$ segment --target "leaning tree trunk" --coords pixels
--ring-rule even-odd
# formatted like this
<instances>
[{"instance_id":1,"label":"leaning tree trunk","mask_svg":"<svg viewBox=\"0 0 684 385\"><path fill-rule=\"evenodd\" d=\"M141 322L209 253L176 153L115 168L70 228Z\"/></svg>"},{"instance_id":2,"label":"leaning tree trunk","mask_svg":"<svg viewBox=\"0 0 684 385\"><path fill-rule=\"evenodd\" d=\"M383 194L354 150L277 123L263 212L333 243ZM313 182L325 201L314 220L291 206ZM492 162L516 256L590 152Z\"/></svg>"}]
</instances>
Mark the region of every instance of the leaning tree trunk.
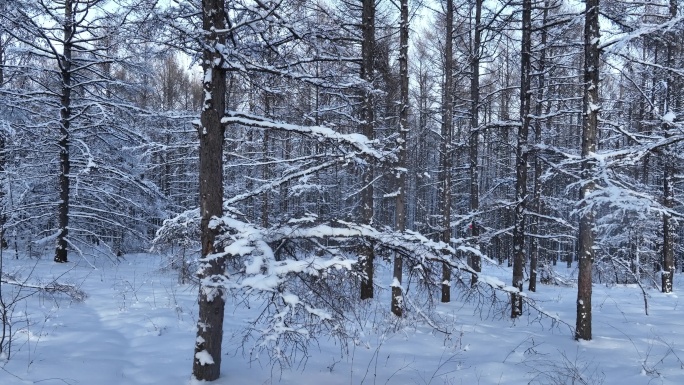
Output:
<instances>
[{"instance_id":1,"label":"leaning tree trunk","mask_svg":"<svg viewBox=\"0 0 684 385\"><path fill-rule=\"evenodd\" d=\"M362 54L361 77L366 82L362 97L362 123L361 128L362 134L372 140L374 135L374 117L372 87L374 74L375 26L375 0L363 0L362 11ZM364 244L360 249L359 263L363 276L361 283L360 294L361 299L373 298L374 254L373 244ZM363 173L360 209L361 219L364 224L371 225L373 221L374 207L374 192L373 188L374 168L370 162L368 167Z\"/></svg>"},{"instance_id":2,"label":"leaning tree trunk","mask_svg":"<svg viewBox=\"0 0 684 385\"><path fill-rule=\"evenodd\" d=\"M591 157L595 152L597 147L598 116L599 110L599 68L600 62L599 39L599 0L586 0L584 39L585 58L584 69L584 92L583 105L584 117L583 122L581 155L583 160L581 173L582 183L580 190L579 250L578 251L579 263L577 309L575 339L592 340L592 311L591 307L592 287L592 270L594 255L594 235L595 217L594 210L588 201L590 194L596 189L593 173L595 165Z\"/></svg>"},{"instance_id":3,"label":"leaning tree trunk","mask_svg":"<svg viewBox=\"0 0 684 385\"><path fill-rule=\"evenodd\" d=\"M524 276L523 271L525 260L524 240L525 236L525 213L527 198L528 139L530 120L530 105L531 95L530 91L531 53L531 14L532 0L523 0L522 19L521 71L520 106L520 125L518 129L516 153L516 202L513 239L514 251L514 256L512 284L520 292L511 294L512 311L511 317L516 318L522 315L522 296Z\"/></svg>"},{"instance_id":4,"label":"leaning tree trunk","mask_svg":"<svg viewBox=\"0 0 684 385\"><path fill-rule=\"evenodd\" d=\"M66 0L64 5L63 48L63 54L59 62L60 67L62 84L58 149L60 150L59 161L60 169L58 178L59 189L58 220L58 231L54 261L60 263L67 262L67 244L69 215L70 169L69 147L70 143L71 97L72 82L71 73L73 42L74 25L73 4L71 0Z\"/></svg>"},{"instance_id":5,"label":"leaning tree trunk","mask_svg":"<svg viewBox=\"0 0 684 385\"><path fill-rule=\"evenodd\" d=\"M451 194L452 184L451 177L452 133L453 129L452 125L453 119L453 86L452 86L453 74L453 0L447 0L446 15L445 58L443 100L443 107L442 126L440 150L440 195L441 219L440 240L448 245L450 243L451 231ZM444 261L442 268L441 302L450 302L451 282L451 270L449 265Z\"/></svg>"},{"instance_id":6,"label":"leaning tree trunk","mask_svg":"<svg viewBox=\"0 0 684 385\"><path fill-rule=\"evenodd\" d=\"M407 142L409 130L408 121L408 96L409 88L408 65L408 41L409 37L408 0L401 0L400 45L399 61L400 91L399 120L399 136L398 143L399 149L397 167L396 171L397 175L399 192L396 198L396 204L395 219L397 231L402 232L406 231L406 194L407 184L406 180L407 154ZM392 288L391 311L397 316L402 316L403 312L402 287L401 287L403 271L403 260L401 254L395 253L393 267L393 279Z\"/></svg>"},{"instance_id":7,"label":"leaning tree trunk","mask_svg":"<svg viewBox=\"0 0 684 385\"><path fill-rule=\"evenodd\" d=\"M200 281L199 296L199 316L197 322L197 334L193 364L193 375L198 380L213 381L220 376L221 350L225 301L225 290L220 283L225 270L225 258L215 255L217 229L209 225L212 218L222 217L223 187L223 158L224 128L220 121L225 111L226 73L221 67L221 54L214 48L225 45L225 38L214 31L225 29L224 8L224 0L204 0L203 5L203 28L205 39L203 54L203 65L204 75L203 86L205 97L198 130L200 146L199 186L200 194L199 199L201 222L201 240L202 256L198 273Z\"/></svg>"}]
</instances>

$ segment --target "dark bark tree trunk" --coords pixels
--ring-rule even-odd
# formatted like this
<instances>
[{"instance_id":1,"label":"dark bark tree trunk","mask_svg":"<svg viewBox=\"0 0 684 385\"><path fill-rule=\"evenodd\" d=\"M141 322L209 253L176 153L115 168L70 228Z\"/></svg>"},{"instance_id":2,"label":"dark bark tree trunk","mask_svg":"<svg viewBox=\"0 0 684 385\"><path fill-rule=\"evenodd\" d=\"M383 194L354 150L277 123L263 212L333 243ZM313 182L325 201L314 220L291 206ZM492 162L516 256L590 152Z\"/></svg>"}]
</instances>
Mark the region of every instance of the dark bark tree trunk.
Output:
<instances>
[{"instance_id":1,"label":"dark bark tree trunk","mask_svg":"<svg viewBox=\"0 0 684 385\"><path fill-rule=\"evenodd\" d=\"M443 108L441 132L440 157L440 205L441 211L440 240L446 244L450 244L451 232L451 191L452 187L451 174L451 169L453 106L453 88L452 84L453 78L453 0L447 0L446 13L446 24L444 72ZM451 270L449 264L443 263L442 270L441 302L450 302L451 284Z\"/></svg>"},{"instance_id":2,"label":"dark bark tree trunk","mask_svg":"<svg viewBox=\"0 0 684 385\"><path fill-rule=\"evenodd\" d=\"M270 180L269 152L269 148L270 134L268 130L263 131L263 137L262 148L264 164L262 167L262 180L266 181ZM268 191L266 191L262 194L261 211L261 226L265 228L269 227L270 195ZM271 96L267 90L264 95L264 113L266 117L272 117Z\"/></svg>"},{"instance_id":3,"label":"dark bark tree trunk","mask_svg":"<svg viewBox=\"0 0 684 385\"><path fill-rule=\"evenodd\" d=\"M74 25L73 4L72 0L66 0L64 6L63 45L63 54L59 62L62 84L59 135L58 147L60 152L59 159L60 168L58 177L59 181L58 231L54 261L60 263L67 262L68 232L69 219L70 163L69 153L70 139L71 101L72 84L71 73L73 42Z\"/></svg>"},{"instance_id":4,"label":"dark bark tree trunk","mask_svg":"<svg viewBox=\"0 0 684 385\"><path fill-rule=\"evenodd\" d=\"M280 196L282 197L281 204L281 212L288 216L290 215L289 210L289 182L284 184L280 188ZM291 138L290 133L286 133L284 140L285 142L283 158L288 159L291 157L292 151L292 142Z\"/></svg>"},{"instance_id":5,"label":"dark bark tree trunk","mask_svg":"<svg viewBox=\"0 0 684 385\"><path fill-rule=\"evenodd\" d=\"M362 55L361 78L366 81L366 88L363 92L362 109L362 123L361 128L362 134L370 139L374 138L374 119L372 87L374 75L375 29L375 0L363 0L362 9ZM367 244L360 248L359 262L363 275L360 291L360 299L372 298L374 293L373 283L374 269L374 249L372 244ZM373 187L374 171L373 163L369 163L368 168L363 172L360 211L362 224L373 224L374 204L374 191Z\"/></svg>"},{"instance_id":6,"label":"dark bark tree trunk","mask_svg":"<svg viewBox=\"0 0 684 385\"><path fill-rule=\"evenodd\" d=\"M545 92L546 82L545 83L546 58L547 30L544 28L540 31L541 35L540 40L541 46L539 63L538 68L538 84L537 99L535 107L534 138L535 145L539 146L542 142L542 123L541 116L543 112L543 100ZM539 217L536 215L530 224L530 232L534 235L531 240L530 247L530 278L528 290L532 292L536 292L537 277L537 272L539 260L539 241L536 236L540 232L539 221ZM535 214L541 214L542 163L539 154L538 150L535 151L534 172L534 179L532 203L532 209ZM549 1L544 2L542 25L545 25L548 17ZM543 268L547 261L542 261Z\"/></svg>"},{"instance_id":7,"label":"dark bark tree trunk","mask_svg":"<svg viewBox=\"0 0 684 385\"><path fill-rule=\"evenodd\" d=\"M399 137L398 142L399 150L398 155L397 170L398 194L396 198L396 204L395 219L397 231L402 232L406 230L406 198L407 180L406 176L407 160L407 144L409 130L408 119L408 107L409 87L408 64L409 24L408 15L409 17L408 0L401 0L400 43L399 62L400 92L399 119ZM402 316L403 312L402 284L403 266L403 260L401 254L395 253L393 267L393 277L392 290L391 311L397 316Z\"/></svg>"},{"instance_id":8,"label":"dark bark tree trunk","mask_svg":"<svg viewBox=\"0 0 684 385\"><path fill-rule=\"evenodd\" d=\"M5 58L4 54L5 46L3 38L1 32L0 35L0 88L4 83L4 70Z\"/></svg>"},{"instance_id":9,"label":"dark bark tree trunk","mask_svg":"<svg viewBox=\"0 0 684 385\"><path fill-rule=\"evenodd\" d=\"M479 232L479 226L476 214L479 209L479 174L478 163L479 127L480 81L479 76L482 25L481 27L481 16L483 0L475 0L475 13L473 37L471 57L471 84L470 91L471 95L470 118L469 149L470 198L470 211L473 216L472 225L472 236L475 242L478 242ZM481 272L481 258L477 255L471 256L471 266L474 271ZM473 274L472 281L473 286L476 283L477 277Z\"/></svg>"},{"instance_id":10,"label":"dark bark tree trunk","mask_svg":"<svg viewBox=\"0 0 684 385\"><path fill-rule=\"evenodd\" d=\"M663 215L663 249L662 284L661 289L663 293L672 293L675 268L674 249L674 225L670 213L665 212ZM675 164L670 153L666 151L664 162L663 189L663 205L670 210L674 208L674 188ZM678 107L675 95L679 91L674 78L672 71L668 71L667 84L666 108L662 109L666 114ZM678 48L675 33L669 32L667 48L667 69L674 68ZM670 16L673 20L677 16L678 6L676 0L670 0ZM664 123L665 134L669 136L670 125L669 121Z\"/></svg>"},{"instance_id":11,"label":"dark bark tree trunk","mask_svg":"<svg viewBox=\"0 0 684 385\"><path fill-rule=\"evenodd\" d=\"M662 278L662 293L668 293L672 292L673 286L673 279L675 270L674 251L674 241L673 236L674 232L671 214L667 213L663 213L663 244L662 249L663 255ZM668 209L674 209L674 191L673 187L674 177L674 162L670 159L666 159L664 167L663 184L663 204Z\"/></svg>"},{"instance_id":12,"label":"dark bark tree trunk","mask_svg":"<svg viewBox=\"0 0 684 385\"><path fill-rule=\"evenodd\" d=\"M0 174L4 174L7 160L5 135L0 135ZM4 54L5 44L5 40L3 40L2 33L0 33L0 89L3 88L4 80L4 63L5 58ZM7 243L4 237L5 231L6 215L3 213L0 217L0 249L5 248ZM4 190L0 192L0 200L4 201L5 196L5 192ZM0 9L0 12L5 10Z\"/></svg>"},{"instance_id":13,"label":"dark bark tree trunk","mask_svg":"<svg viewBox=\"0 0 684 385\"><path fill-rule=\"evenodd\" d=\"M582 184L580 191L579 249L578 254L579 264L577 310L575 339L592 340L592 270L594 255L594 241L595 213L587 201L588 197L596 189L593 172L596 163L590 158L597 148L598 117L599 111L599 70L600 62L599 39L600 35L599 24L599 0L587 0L585 12L584 45L584 84L582 146L581 153L583 161L581 174Z\"/></svg>"},{"instance_id":14,"label":"dark bark tree trunk","mask_svg":"<svg viewBox=\"0 0 684 385\"><path fill-rule=\"evenodd\" d=\"M514 251L513 276L512 285L522 293L524 280L523 271L525 260L524 240L525 236L525 222L527 195L528 142L528 138L530 122L530 106L531 94L530 90L531 54L531 14L532 0L522 0L522 33L521 58L520 118L520 125L518 129L516 153L516 202L513 239ZM522 315L522 298L520 294L512 293L511 297L512 303L512 310L511 317L516 318Z\"/></svg>"},{"instance_id":15,"label":"dark bark tree trunk","mask_svg":"<svg viewBox=\"0 0 684 385\"><path fill-rule=\"evenodd\" d=\"M266 181L270 180L270 168L268 163L269 159L269 148L270 134L268 130L265 130L263 134L263 139L262 148L264 160L264 164L262 168L262 180ZM261 215L261 226L265 228L269 227L269 213L270 209L269 205L270 201L270 195L268 191L266 191L262 194ZM268 111L267 114L268 117Z\"/></svg>"},{"instance_id":16,"label":"dark bark tree trunk","mask_svg":"<svg viewBox=\"0 0 684 385\"><path fill-rule=\"evenodd\" d=\"M193 364L193 375L197 380L213 381L219 377L222 356L221 351L225 302L225 290L220 283L225 270L225 258L215 256L217 229L210 227L211 218L222 216L223 191L223 158L224 128L220 121L225 112L226 72L221 67L221 56L214 48L225 43L225 37L214 32L225 28L224 0L203 0L203 30L206 38L203 53L204 87L205 97L198 129L200 145L199 155L200 159L199 176L202 257L198 273L200 281L199 298L199 315L197 325L197 334Z\"/></svg>"},{"instance_id":17,"label":"dark bark tree trunk","mask_svg":"<svg viewBox=\"0 0 684 385\"><path fill-rule=\"evenodd\" d=\"M652 114L649 111L647 107L648 103L648 99L640 98L640 109L639 116L637 120L638 132L649 131L648 124L643 124L650 119ZM650 154L645 154L641 171L641 180L643 184L648 185L649 183ZM649 41L646 36L644 46L642 49L642 60L649 60L650 53L648 52L648 48L654 45L657 47L657 45ZM642 89L646 88L649 81L648 76L642 75L641 78L641 85Z\"/></svg>"}]
</instances>

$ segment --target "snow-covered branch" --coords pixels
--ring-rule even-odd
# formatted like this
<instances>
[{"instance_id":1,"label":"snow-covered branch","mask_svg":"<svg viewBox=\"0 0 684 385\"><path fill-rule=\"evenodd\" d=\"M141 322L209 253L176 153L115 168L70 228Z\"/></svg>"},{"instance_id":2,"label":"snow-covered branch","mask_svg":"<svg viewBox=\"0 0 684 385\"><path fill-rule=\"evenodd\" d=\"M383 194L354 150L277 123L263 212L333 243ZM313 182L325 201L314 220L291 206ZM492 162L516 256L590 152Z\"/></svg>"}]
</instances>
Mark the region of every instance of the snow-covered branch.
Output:
<instances>
[{"instance_id":1,"label":"snow-covered branch","mask_svg":"<svg viewBox=\"0 0 684 385\"><path fill-rule=\"evenodd\" d=\"M374 158L379 161L394 161L395 155L391 152L380 149L377 141L372 140L361 134L342 134L328 127L322 126L305 126L278 122L262 117L236 111L228 111L222 120L222 124L239 124L245 126L266 130L277 130L297 133L316 140L322 143L329 143L337 146L343 153L356 152L362 155Z\"/></svg>"},{"instance_id":2,"label":"snow-covered branch","mask_svg":"<svg viewBox=\"0 0 684 385\"><path fill-rule=\"evenodd\" d=\"M25 289L33 290L32 293L38 292L52 294L60 293L66 295L72 299L79 302L84 300L87 298L87 294L76 285L63 283L55 280L46 283L38 282L29 282L18 278L10 274L4 273L0 276L0 283Z\"/></svg>"}]
</instances>

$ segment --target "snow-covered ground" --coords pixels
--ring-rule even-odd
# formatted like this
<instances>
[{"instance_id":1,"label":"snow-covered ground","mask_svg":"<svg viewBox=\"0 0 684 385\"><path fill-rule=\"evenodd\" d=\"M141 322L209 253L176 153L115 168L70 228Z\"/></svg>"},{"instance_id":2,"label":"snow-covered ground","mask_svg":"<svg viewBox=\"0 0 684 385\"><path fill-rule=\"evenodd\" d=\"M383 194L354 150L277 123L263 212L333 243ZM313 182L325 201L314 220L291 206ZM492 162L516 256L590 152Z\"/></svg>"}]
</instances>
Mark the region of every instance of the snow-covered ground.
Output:
<instances>
[{"instance_id":1,"label":"snow-covered ground","mask_svg":"<svg viewBox=\"0 0 684 385\"><path fill-rule=\"evenodd\" d=\"M684 384L684 304L680 306L677 294L664 295L654 289L648 290L649 316L644 313L644 302L639 286L595 286L593 300L594 339L589 342L574 342L568 326L538 318L533 311L513 323L505 314L456 299L452 304L438 304L437 315L447 320L449 335L437 331L424 324L396 324L390 315L388 293L382 291L363 313L367 320L361 338L347 347L347 354L342 354L339 343L322 336L308 350L308 358L284 369L269 362L267 357L249 356L249 345L243 349L239 333L254 311L233 303L227 304L222 377L214 384L327 384L595 384ZM16 310L12 318L15 325L11 359L0 362L0 385L21 384L107 385L112 384L189 384L195 335L196 287L178 284L176 272L160 269L166 264L159 255L127 255L119 264L102 261L96 270L76 257L69 264L55 264L49 260L5 259L5 271L45 282L52 278L79 286L89 296L81 303L64 296L36 295L26 299ZM545 311L574 326L576 292L575 288L539 285L538 292L530 294ZM487 273L506 282L510 280L510 269L489 267ZM676 275L676 294L684 287L679 282L684 276ZM559 272L569 274L572 270L559 265ZM4 284L5 295L11 289Z\"/></svg>"}]
</instances>

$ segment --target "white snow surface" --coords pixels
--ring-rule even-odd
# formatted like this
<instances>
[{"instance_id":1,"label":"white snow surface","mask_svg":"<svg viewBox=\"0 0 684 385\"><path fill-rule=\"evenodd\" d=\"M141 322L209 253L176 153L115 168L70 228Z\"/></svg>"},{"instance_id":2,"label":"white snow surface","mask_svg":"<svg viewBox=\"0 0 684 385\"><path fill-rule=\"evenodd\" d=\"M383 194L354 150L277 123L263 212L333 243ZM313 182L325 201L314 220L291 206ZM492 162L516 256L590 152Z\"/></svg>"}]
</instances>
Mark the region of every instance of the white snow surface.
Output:
<instances>
[{"instance_id":1,"label":"white snow surface","mask_svg":"<svg viewBox=\"0 0 684 385\"><path fill-rule=\"evenodd\" d=\"M195 354L195 358L197 358L200 364L203 365L209 365L214 364L215 361L213 359L209 352L205 350L203 350L196 353Z\"/></svg>"},{"instance_id":2,"label":"white snow surface","mask_svg":"<svg viewBox=\"0 0 684 385\"><path fill-rule=\"evenodd\" d=\"M676 118L676 114L674 112L670 111L668 111L662 118L662 120L669 123L673 123Z\"/></svg>"},{"instance_id":3,"label":"white snow surface","mask_svg":"<svg viewBox=\"0 0 684 385\"><path fill-rule=\"evenodd\" d=\"M356 315L364 324L362 335L349 343L346 354L342 354L340 343L321 335L309 349L306 363L286 369L271 365L266 356L250 356L249 341L243 350L239 333L261 308L230 299L226 308L221 377L215 385L242 384L537 384L571 383L571 366L589 384L684 384L684 319L678 298L684 275L675 275L675 294L662 294L655 289L647 289L650 316L645 315L640 289L634 285L595 285L593 289L593 341L576 343L569 328L548 319L537 319L535 313L526 309L524 318L511 322L506 312L481 311L460 298L458 286L452 286L454 302L447 304L437 303L436 314L450 334L445 334L424 323L396 321L389 311L391 267L379 263L376 278L379 285L375 298ZM89 296L84 302L74 302L63 296L31 296L15 313L15 340L10 361L0 358L0 385L41 384L135 385L140 384L192 384L191 371L196 336L197 286L179 284L175 272L159 269L167 264L165 257L149 254L127 255L117 266L108 261L98 261L95 270L76 256L68 264L54 264L47 256L41 260L3 258L6 272L19 272L43 280L58 277L62 281L79 285ZM575 323L576 287L538 285L538 293L527 293L544 311L571 325ZM505 286L510 283L511 269L488 265L484 268L490 284ZM559 264L555 270L569 281L576 273L575 267L569 269ZM301 300L291 293L284 293L285 300L293 306ZM331 316L319 309L310 309L321 319ZM564 378L567 382L553 382L556 377ZM411 302L411 289L405 298ZM201 356L205 363L212 358Z\"/></svg>"}]
</instances>

